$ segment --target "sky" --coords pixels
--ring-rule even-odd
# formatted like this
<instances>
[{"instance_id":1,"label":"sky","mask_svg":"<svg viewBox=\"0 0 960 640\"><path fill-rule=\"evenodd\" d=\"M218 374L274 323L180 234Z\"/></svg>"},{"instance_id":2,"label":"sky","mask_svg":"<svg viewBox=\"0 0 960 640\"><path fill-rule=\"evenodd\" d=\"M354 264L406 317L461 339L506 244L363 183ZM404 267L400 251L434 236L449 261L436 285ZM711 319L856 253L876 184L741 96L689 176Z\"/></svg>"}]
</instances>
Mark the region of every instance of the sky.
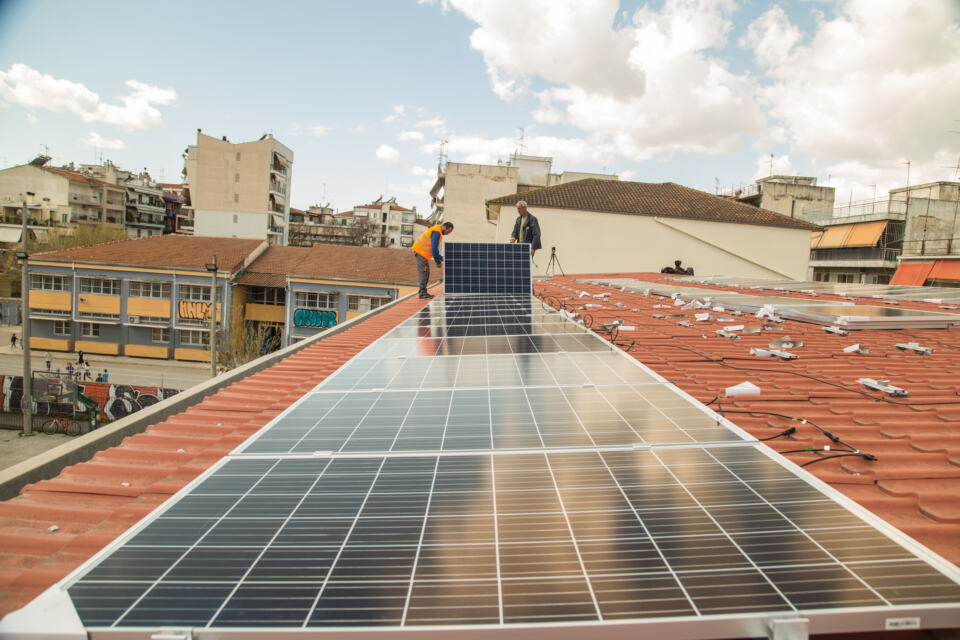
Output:
<instances>
[{"instance_id":1,"label":"sky","mask_svg":"<svg viewBox=\"0 0 960 640\"><path fill-rule=\"evenodd\" d=\"M125 170L146 170L158 181L180 183L184 149L196 142L196 130L235 142L253 141L268 132L294 152L290 205L301 209L324 203L341 212L384 196L427 216L441 152L452 162L495 163L516 152L553 158L552 170L612 173L638 182L673 182L710 192L735 189L771 174L816 176L820 185L836 187L836 204L883 197L890 188L960 177L960 0L620 0L293 0L271 3L237 0L94 1L0 0L0 169L26 163L43 152L57 165L110 160Z\"/></svg>"}]
</instances>

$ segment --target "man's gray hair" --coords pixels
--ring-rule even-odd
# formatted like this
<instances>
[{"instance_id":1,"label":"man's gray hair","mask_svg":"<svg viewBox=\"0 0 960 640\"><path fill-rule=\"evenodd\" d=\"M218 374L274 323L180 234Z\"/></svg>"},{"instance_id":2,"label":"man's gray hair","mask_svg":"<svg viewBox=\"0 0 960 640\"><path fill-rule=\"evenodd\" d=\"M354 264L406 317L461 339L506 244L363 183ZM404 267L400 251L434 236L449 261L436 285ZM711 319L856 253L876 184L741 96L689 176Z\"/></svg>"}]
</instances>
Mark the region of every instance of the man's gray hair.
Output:
<instances>
[{"instance_id":1,"label":"man's gray hair","mask_svg":"<svg viewBox=\"0 0 960 640\"><path fill-rule=\"evenodd\" d=\"M527 205L526 201L522 200L521 200L517 202L516 205L517 208L522 207L526 208L528 206Z\"/></svg>"}]
</instances>

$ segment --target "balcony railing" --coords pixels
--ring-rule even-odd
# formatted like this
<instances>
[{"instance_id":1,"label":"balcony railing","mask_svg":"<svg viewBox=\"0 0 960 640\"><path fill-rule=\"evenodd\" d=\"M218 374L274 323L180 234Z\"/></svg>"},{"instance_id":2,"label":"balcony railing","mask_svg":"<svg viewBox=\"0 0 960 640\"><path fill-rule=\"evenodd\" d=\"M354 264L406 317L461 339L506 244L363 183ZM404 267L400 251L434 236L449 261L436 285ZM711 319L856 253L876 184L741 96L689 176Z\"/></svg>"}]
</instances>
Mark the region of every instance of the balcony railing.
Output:
<instances>
[{"instance_id":1,"label":"balcony railing","mask_svg":"<svg viewBox=\"0 0 960 640\"><path fill-rule=\"evenodd\" d=\"M841 224L851 224L885 219L898 220L904 220L907 212L905 201L880 199L860 201L838 206L831 209L813 210L803 213L803 219L816 224L827 226Z\"/></svg>"},{"instance_id":2,"label":"balcony railing","mask_svg":"<svg viewBox=\"0 0 960 640\"><path fill-rule=\"evenodd\" d=\"M891 262L895 263L899 257L902 250L889 248L885 249L873 247L868 247L864 248L849 248L815 249L811 251L810 261L867 261L871 260Z\"/></svg>"}]
</instances>

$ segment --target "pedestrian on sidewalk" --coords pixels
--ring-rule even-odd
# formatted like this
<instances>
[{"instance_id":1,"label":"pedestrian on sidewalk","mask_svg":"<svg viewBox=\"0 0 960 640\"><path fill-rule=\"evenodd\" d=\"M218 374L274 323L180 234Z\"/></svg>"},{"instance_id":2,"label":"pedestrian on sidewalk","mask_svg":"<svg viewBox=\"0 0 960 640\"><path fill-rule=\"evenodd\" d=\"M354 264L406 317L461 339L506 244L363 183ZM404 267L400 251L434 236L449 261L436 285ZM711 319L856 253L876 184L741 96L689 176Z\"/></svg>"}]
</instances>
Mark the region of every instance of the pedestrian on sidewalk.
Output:
<instances>
[{"instance_id":1,"label":"pedestrian on sidewalk","mask_svg":"<svg viewBox=\"0 0 960 640\"><path fill-rule=\"evenodd\" d=\"M81 349L79 352L78 350L78 357L77 364L82 366L85 362L84 357L84 353Z\"/></svg>"},{"instance_id":2,"label":"pedestrian on sidewalk","mask_svg":"<svg viewBox=\"0 0 960 640\"><path fill-rule=\"evenodd\" d=\"M17 341L18 337L16 333L12 333L11 336L10 340L11 344L11 349L15 349L17 345Z\"/></svg>"},{"instance_id":3,"label":"pedestrian on sidewalk","mask_svg":"<svg viewBox=\"0 0 960 640\"><path fill-rule=\"evenodd\" d=\"M84 362L82 366L83 376L83 380L92 380L91 372L90 371L90 367L88 363Z\"/></svg>"},{"instance_id":4,"label":"pedestrian on sidewalk","mask_svg":"<svg viewBox=\"0 0 960 640\"><path fill-rule=\"evenodd\" d=\"M49 372L51 371L52 361L52 354L49 352L46 353L45 362L47 371Z\"/></svg>"},{"instance_id":5,"label":"pedestrian on sidewalk","mask_svg":"<svg viewBox=\"0 0 960 640\"><path fill-rule=\"evenodd\" d=\"M68 363L65 368L67 374L72 377L74 373L74 367L72 363Z\"/></svg>"},{"instance_id":6,"label":"pedestrian on sidewalk","mask_svg":"<svg viewBox=\"0 0 960 640\"><path fill-rule=\"evenodd\" d=\"M105 368L102 375L102 381L105 383L109 382L108 381L108 370Z\"/></svg>"}]
</instances>

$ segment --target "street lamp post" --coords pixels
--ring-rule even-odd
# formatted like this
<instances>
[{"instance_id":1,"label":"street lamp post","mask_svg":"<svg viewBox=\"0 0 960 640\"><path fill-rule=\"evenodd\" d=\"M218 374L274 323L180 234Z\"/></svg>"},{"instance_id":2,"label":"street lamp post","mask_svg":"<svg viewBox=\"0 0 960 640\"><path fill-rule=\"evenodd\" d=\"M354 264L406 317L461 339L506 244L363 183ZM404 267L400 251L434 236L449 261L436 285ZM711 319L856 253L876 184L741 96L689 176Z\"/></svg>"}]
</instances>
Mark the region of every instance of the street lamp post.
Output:
<instances>
[{"instance_id":1,"label":"street lamp post","mask_svg":"<svg viewBox=\"0 0 960 640\"><path fill-rule=\"evenodd\" d=\"M21 313L22 319L21 346L23 353L22 410L23 418L23 435L32 435L32 378L30 351L29 285L27 240L28 232L28 197L34 196L34 192L26 192L23 198L22 219L22 251L16 255L21 261L22 278L21 287Z\"/></svg>"},{"instance_id":2,"label":"street lamp post","mask_svg":"<svg viewBox=\"0 0 960 640\"><path fill-rule=\"evenodd\" d=\"M217 258L214 253L212 263L207 263L205 266L208 271L211 272L212 284L211 292L210 331L211 365L211 376L216 378L217 372L216 360L217 354L217 323L216 319L217 291Z\"/></svg>"}]
</instances>

